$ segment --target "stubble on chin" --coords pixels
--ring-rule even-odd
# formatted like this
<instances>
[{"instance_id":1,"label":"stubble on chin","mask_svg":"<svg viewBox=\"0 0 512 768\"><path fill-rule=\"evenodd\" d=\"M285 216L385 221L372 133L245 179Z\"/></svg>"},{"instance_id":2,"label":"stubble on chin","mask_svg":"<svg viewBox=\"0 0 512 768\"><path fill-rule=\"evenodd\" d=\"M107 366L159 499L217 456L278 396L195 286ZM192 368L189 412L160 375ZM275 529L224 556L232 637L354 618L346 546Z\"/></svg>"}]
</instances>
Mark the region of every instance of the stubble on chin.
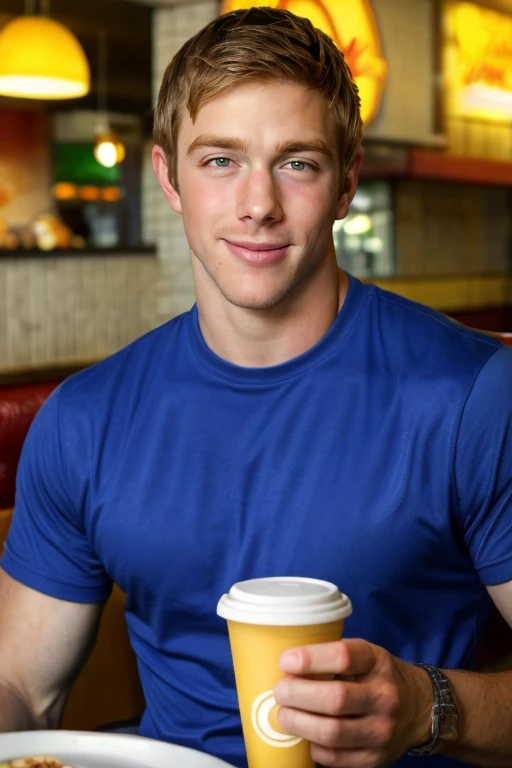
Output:
<instances>
[{"instance_id":1,"label":"stubble on chin","mask_svg":"<svg viewBox=\"0 0 512 768\"><path fill-rule=\"evenodd\" d=\"M276 271L275 279L266 275L267 289L257 288L253 290L249 287L245 290L237 290L236 282L236 275L224 275L222 260L211 266L191 249L191 252L196 290L205 283L212 287L231 305L241 309L257 311L266 311L279 308L281 312L286 312L286 308L291 305L316 269L320 268L320 261L310 263L301 270L296 271L291 267L286 275L280 270ZM256 273L254 282L258 283L258 277Z\"/></svg>"},{"instance_id":2,"label":"stubble on chin","mask_svg":"<svg viewBox=\"0 0 512 768\"><path fill-rule=\"evenodd\" d=\"M285 302L287 298L294 293L295 281L291 281L285 284L271 286L266 292L247 289L238 291L231 286L226 285L222 279L219 279L214 275L209 274L209 277L213 282L216 288L221 294L224 299L231 305L242 309L260 311L273 309Z\"/></svg>"},{"instance_id":3,"label":"stubble on chin","mask_svg":"<svg viewBox=\"0 0 512 768\"><path fill-rule=\"evenodd\" d=\"M230 304L238 308L250 310L270 310L281 304L294 289L296 281L291 277L287 280L279 279L281 284L273 285L267 291L259 293L255 290L237 290L235 286L226 284L229 282L233 283L234 277L229 280L222 275L222 262L217 263L218 271L209 267L207 263L191 250L192 262L196 292L200 292L203 286L209 291L212 287Z\"/></svg>"}]
</instances>

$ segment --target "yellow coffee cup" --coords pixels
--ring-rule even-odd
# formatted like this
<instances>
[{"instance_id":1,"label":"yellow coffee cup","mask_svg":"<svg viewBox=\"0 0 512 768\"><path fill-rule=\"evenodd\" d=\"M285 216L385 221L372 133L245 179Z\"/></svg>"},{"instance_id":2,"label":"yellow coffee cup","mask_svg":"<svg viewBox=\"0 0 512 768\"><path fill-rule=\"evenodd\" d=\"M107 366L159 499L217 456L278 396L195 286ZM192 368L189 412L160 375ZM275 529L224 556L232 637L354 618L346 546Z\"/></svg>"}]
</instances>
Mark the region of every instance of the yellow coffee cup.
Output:
<instances>
[{"instance_id":1,"label":"yellow coffee cup","mask_svg":"<svg viewBox=\"0 0 512 768\"><path fill-rule=\"evenodd\" d=\"M244 738L249 768L314 768L310 753L309 742L283 731L277 720L277 705L273 696L273 687L284 675L279 668L279 658L284 651L297 646L337 640L341 637L344 621L352 611L350 599L329 582L309 578L291 577L269 577L240 582L232 586L228 594L223 595L217 606L217 613L227 620Z\"/></svg>"}]
</instances>

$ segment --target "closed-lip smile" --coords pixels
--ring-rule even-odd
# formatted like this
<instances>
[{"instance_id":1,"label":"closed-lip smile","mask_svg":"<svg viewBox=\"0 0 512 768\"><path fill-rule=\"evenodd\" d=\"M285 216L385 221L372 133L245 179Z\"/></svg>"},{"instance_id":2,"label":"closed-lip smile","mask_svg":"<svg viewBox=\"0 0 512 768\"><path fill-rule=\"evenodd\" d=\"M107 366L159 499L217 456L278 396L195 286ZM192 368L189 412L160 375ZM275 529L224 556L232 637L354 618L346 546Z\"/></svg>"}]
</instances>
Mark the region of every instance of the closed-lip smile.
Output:
<instances>
[{"instance_id":1,"label":"closed-lip smile","mask_svg":"<svg viewBox=\"0 0 512 768\"><path fill-rule=\"evenodd\" d=\"M286 256L289 244L266 242L240 241L232 241L226 239L225 241L230 251L238 258L244 262L256 266L264 266L274 264L283 260Z\"/></svg>"},{"instance_id":2,"label":"closed-lip smile","mask_svg":"<svg viewBox=\"0 0 512 768\"><path fill-rule=\"evenodd\" d=\"M287 244L276 243L272 243L264 242L260 243L248 241L226 241L231 244L249 250L258 251L277 250L284 247L287 247Z\"/></svg>"}]
</instances>

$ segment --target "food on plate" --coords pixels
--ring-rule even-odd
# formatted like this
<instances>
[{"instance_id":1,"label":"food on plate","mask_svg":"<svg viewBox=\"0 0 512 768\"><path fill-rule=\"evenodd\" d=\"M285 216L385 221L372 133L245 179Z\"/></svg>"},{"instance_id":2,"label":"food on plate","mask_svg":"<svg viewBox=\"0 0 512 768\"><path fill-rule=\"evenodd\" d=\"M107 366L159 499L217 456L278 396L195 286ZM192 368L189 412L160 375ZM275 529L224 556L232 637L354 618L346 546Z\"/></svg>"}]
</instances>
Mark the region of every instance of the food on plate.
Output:
<instances>
[{"instance_id":1,"label":"food on plate","mask_svg":"<svg viewBox=\"0 0 512 768\"><path fill-rule=\"evenodd\" d=\"M66 765L53 756L42 755L32 757L20 758L7 762L0 763L0 768L73 768L73 766Z\"/></svg>"}]
</instances>

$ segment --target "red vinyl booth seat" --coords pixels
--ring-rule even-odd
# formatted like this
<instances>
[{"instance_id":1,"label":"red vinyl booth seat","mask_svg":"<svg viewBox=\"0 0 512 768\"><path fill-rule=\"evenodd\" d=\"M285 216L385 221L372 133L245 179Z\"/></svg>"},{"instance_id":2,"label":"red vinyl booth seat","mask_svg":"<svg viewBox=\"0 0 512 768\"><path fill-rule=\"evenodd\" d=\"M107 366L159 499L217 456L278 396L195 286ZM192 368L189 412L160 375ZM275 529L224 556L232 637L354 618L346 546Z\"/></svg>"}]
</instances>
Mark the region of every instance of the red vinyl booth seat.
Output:
<instances>
[{"instance_id":1,"label":"red vinyl booth seat","mask_svg":"<svg viewBox=\"0 0 512 768\"><path fill-rule=\"evenodd\" d=\"M16 471L24 440L30 425L36 413L50 393L57 387L59 382L45 383L41 383L4 387L0 387L0 509L12 507L14 503Z\"/></svg>"},{"instance_id":2,"label":"red vinyl booth seat","mask_svg":"<svg viewBox=\"0 0 512 768\"><path fill-rule=\"evenodd\" d=\"M139 680L136 659L129 641L124 614L125 594L115 585L113 591L104 609L95 648L73 687L64 710L61 727L72 730L93 730L106 724L140 717L144 707L144 700ZM60 381L0 386L0 555L9 527L14 503L16 472L24 440L32 420L47 397L59 385Z\"/></svg>"}]
</instances>

